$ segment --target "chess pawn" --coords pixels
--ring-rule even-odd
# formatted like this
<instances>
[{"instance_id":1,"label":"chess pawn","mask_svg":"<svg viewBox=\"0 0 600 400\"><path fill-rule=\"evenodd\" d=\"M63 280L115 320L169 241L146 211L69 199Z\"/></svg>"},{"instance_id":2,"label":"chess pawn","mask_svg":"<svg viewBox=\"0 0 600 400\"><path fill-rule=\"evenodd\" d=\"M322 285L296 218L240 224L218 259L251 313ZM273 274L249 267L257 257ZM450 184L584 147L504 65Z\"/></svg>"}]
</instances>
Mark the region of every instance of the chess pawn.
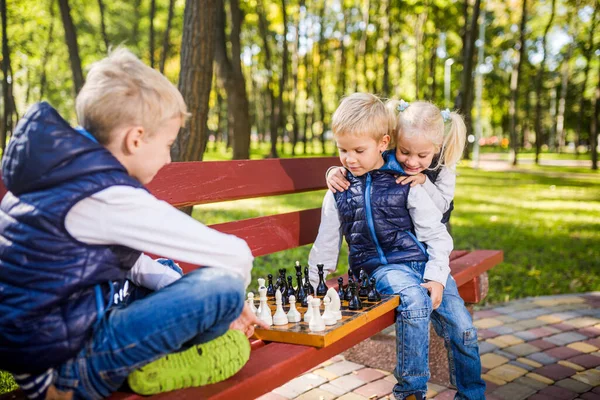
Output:
<instances>
[{"instance_id":1,"label":"chess pawn","mask_svg":"<svg viewBox=\"0 0 600 400\"><path fill-rule=\"evenodd\" d=\"M273 283L273 276L272 274L268 274L268 278L267 295L268 297L272 297L275 296L275 289Z\"/></svg>"},{"instance_id":2,"label":"chess pawn","mask_svg":"<svg viewBox=\"0 0 600 400\"><path fill-rule=\"evenodd\" d=\"M349 301L353 298L352 297L351 285L354 281L352 277L349 277L348 282L348 283L343 299L347 301Z\"/></svg>"},{"instance_id":3,"label":"chess pawn","mask_svg":"<svg viewBox=\"0 0 600 400\"><path fill-rule=\"evenodd\" d=\"M325 325L328 326L335 325L337 321L337 320L333 313L332 314L331 305L331 301L329 297L325 296L323 301L324 305L324 312L322 316L322 319Z\"/></svg>"},{"instance_id":4,"label":"chess pawn","mask_svg":"<svg viewBox=\"0 0 600 400\"><path fill-rule=\"evenodd\" d=\"M308 302L307 310L304 315L303 320L304 318L304 322L310 322L310 321L312 317L312 310L311 303L313 299L312 295L308 295L307 298L307 304Z\"/></svg>"},{"instance_id":5,"label":"chess pawn","mask_svg":"<svg viewBox=\"0 0 600 400\"><path fill-rule=\"evenodd\" d=\"M325 282L324 277L324 270L323 272L324 265L322 264L317 264L319 278L319 282L317 287L316 290L316 294L321 297L326 295L328 288Z\"/></svg>"},{"instance_id":6,"label":"chess pawn","mask_svg":"<svg viewBox=\"0 0 600 400\"><path fill-rule=\"evenodd\" d=\"M259 289L260 299L260 310L258 318L263 321L269 326L273 325L273 321L271 311L267 303L266 290L267 288L263 287Z\"/></svg>"},{"instance_id":7,"label":"chess pawn","mask_svg":"<svg viewBox=\"0 0 600 400\"><path fill-rule=\"evenodd\" d=\"M361 269L360 274L360 287L359 292L358 294L360 298L366 298L368 297L369 289L369 280L368 276L365 271Z\"/></svg>"},{"instance_id":8,"label":"chess pawn","mask_svg":"<svg viewBox=\"0 0 600 400\"><path fill-rule=\"evenodd\" d=\"M297 282L297 288L295 293L295 297L301 304L306 296L306 293L303 286L302 281L302 274L300 271L296 272Z\"/></svg>"},{"instance_id":9,"label":"chess pawn","mask_svg":"<svg viewBox=\"0 0 600 400\"><path fill-rule=\"evenodd\" d=\"M287 314L287 319L289 323L295 323L300 322L302 318L301 317L300 313L297 309L295 303L296 305L296 299L293 295L289 297L290 308Z\"/></svg>"},{"instance_id":10,"label":"chess pawn","mask_svg":"<svg viewBox=\"0 0 600 400\"><path fill-rule=\"evenodd\" d=\"M370 281L370 290L368 296L368 301L371 302L376 302L381 301L381 297L379 293L376 289L376 285L375 278L371 278Z\"/></svg>"},{"instance_id":11,"label":"chess pawn","mask_svg":"<svg viewBox=\"0 0 600 400\"><path fill-rule=\"evenodd\" d=\"M341 320L342 318L341 307L341 300L339 296L337 291L333 288L330 288L327 293L326 297L330 299L331 301L330 309L336 320Z\"/></svg>"},{"instance_id":12,"label":"chess pawn","mask_svg":"<svg viewBox=\"0 0 600 400\"><path fill-rule=\"evenodd\" d=\"M255 305L254 302L254 294L253 292L249 292L247 295L247 302L252 312L256 315L257 315L258 310Z\"/></svg>"},{"instance_id":13,"label":"chess pawn","mask_svg":"<svg viewBox=\"0 0 600 400\"><path fill-rule=\"evenodd\" d=\"M282 299L282 295L279 289L275 292L276 306L276 311L274 315L273 316L273 324L278 326L282 325L286 325L288 322L288 320L283 308Z\"/></svg>"},{"instance_id":14,"label":"chess pawn","mask_svg":"<svg viewBox=\"0 0 600 400\"><path fill-rule=\"evenodd\" d=\"M344 299L345 295L345 292L343 288L343 277L339 277L337 281L338 281L338 292L337 292L340 299Z\"/></svg>"},{"instance_id":15,"label":"chess pawn","mask_svg":"<svg viewBox=\"0 0 600 400\"><path fill-rule=\"evenodd\" d=\"M351 286L352 297L349 302L348 309L353 310L358 310L362 309L362 303L358 295L357 294L357 290L356 283L352 281Z\"/></svg>"},{"instance_id":16,"label":"chess pawn","mask_svg":"<svg viewBox=\"0 0 600 400\"><path fill-rule=\"evenodd\" d=\"M319 298L313 298L310 303L310 307L312 310L312 315L310 319L309 325L309 329L313 332L320 332L325 330L325 324L321 316L319 308L321 301Z\"/></svg>"},{"instance_id":17,"label":"chess pawn","mask_svg":"<svg viewBox=\"0 0 600 400\"><path fill-rule=\"evenodd\" d=\"M305 266L304 273L305 291L308 296L309 294L313 296L315 295L315 290L311 283L310 284L309 274L309 270L308 266Z\"/></svg>"}]
</instances>

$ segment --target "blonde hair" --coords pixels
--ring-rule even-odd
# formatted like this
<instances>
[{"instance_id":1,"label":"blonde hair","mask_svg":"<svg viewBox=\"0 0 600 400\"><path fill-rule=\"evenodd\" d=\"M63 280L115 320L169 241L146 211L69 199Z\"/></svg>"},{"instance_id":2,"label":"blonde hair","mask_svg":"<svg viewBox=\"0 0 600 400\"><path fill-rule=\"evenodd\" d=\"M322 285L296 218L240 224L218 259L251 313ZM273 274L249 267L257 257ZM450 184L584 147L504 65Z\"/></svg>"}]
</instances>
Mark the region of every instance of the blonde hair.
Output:
<instances>
[{"instance_id":1,"label":"blonde hair","mask_svg":"<svg viewBox=\"0 0 600 400\"><path fill-rule=\"evenodd\" d=\"M124 126L141 125L149 132L149 136L155 133L154 130L164 122L176 117L181 117L182 127L188 114L186 106L182 96L175 86L164 76L159 72L142 63L135 55L125 48L117 48L105 58L93 64L90 69L83 87L76 98L76 110L79 124L97 138L100 143L106 144L111 141L110 135L113 129Z\"/></svg>"},{"instance_id":2,"label":"blonde hair","mask_svg":"<svg viewBox=\"0 0 600 400\"><path fill-rule=\"evenodd\" d=\"M462 156L465 145L466 137L466 126L461 115L453 111L448 113L449 119L448 123L445 122L442 113L438 107L431 103L423 101L411 102L402 112L398 109L401 101L395 100L390 100L385 104L389 111L395 115L395 129L398 140L403 137L410 137L420 135L431 141L434 146L436 154L440 154L437 164L431 169L437 169L443 166L454 168Z\"/></svg>"},{"instance_id":3,"label":"blonde hair","mask_svg":"<svg viewBox=\"0 0 600 400\"><path fill-rule=\"evenodd\" d=\"M384 103L376 96L366 93L353 93L342 100L332 117L332 128L334 136L349 135L368 135L379 142L385 135L389 135L392 127L389 112Z\"/></svg>"}]
</instances>

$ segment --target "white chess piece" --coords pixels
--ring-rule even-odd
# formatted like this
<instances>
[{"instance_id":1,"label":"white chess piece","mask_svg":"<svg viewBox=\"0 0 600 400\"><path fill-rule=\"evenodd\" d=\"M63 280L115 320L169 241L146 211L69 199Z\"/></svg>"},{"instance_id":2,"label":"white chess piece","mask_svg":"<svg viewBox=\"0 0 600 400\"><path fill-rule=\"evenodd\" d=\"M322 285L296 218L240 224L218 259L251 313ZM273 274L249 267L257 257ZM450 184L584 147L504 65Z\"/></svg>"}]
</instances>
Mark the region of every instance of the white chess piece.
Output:
<instances>
[{"instance_id":1,"label":"white chess piece","mask_svg":"<svg viewBox=\"0 0 600 400\"><path fill-rule=\"evenodd\" d=\"M319 332L325 330L325 324L321 316L319 308L321 301L318 297L311 300L312 316L309 323L309 329L313 332Z\"/></svg>"},{"instance_id":2,"label":"white chess piece","mask_svg":"<svg viewBox=\"0 0 600 400\"><path fill-rule=\"evenodd\" d=\"M311 304L313 297L310 295L308 295L307 298L307 303L308 305L307 310L304 315L304 322L310 322L312 315L312 309Z\"/></svg>"},{"instance_id":3,"label":"white chess piece","mask_svg":"<svg viewBox=\"0 0 600 400\"><path fill-rule=\"evenodd\" d=\"M293 323L300 322L302 318L300 314L295 305L296 301L295 296L291 295L289 298L290 308L288 313L287 314L287 319L289 323Z\"/></svg>"},{"instance_id":4,"label":"white chess piece","mask_svg":"<svg viewBox=\"0 0 600 400\"><path fill-rule=\"evenodd\" d=\"M254 294L253 292L249 292L247 295L247 302L250 307L251 311L256 315L258 316L258 310L255 305L254 300Z\"/></svg>"},{"instance_id":5,"label":"white chess piece","mask_svg":"<svg viewBox=\"0 0 600 400\"><path fill-rule=\"evenodd\" d=\"M266 323L270 326L273 325L273 321L270 308L267 303L267 299L266 294L267 289L264 286L259 289L260 298L260 313L258 318Z\"/></svg>"},{"instance_id":6,"label":"white chess piece","mask_svg":"<svg viewBox=\"0 0 600 400\"><path fill-rule=\"evenodd\" d=\"M259 278L257 279L258 283L258 291L260 294L260 289L263 288L265 288L266 290L265 283L265 279L263 278ZM256 314L259 319L260 319L261 308L261 304L263 303L259 303L259 307L257 309ZM266 291L265 292L266 294Z\"/></svg>"},{"instance_id":7,"label":"white chess piece","mask_svg":"<svg viewBox=\"0 0 600 400\"><path fill-rule=\"evenodd\" d=\"M278 288L275 294L276 302L276 310L274 315L273 316L273 324L278 326L281 325L285 325L289 322L283 308L282 297L281 291Z\"/></svg>"},{"instance_id":8,"label":"white chess piece","mask_svg":"<svg viewBox=\"0 0 600 400\"><path fill-rule=\"evenodd\" d=\"M327 296L325 296L323 301L324 303L324 312L322 316L323 321L325 325L329 326L337 324L336 323L336 318L332 312L331 307L331 299Z\"/></svg>"},{"instance_id":9,"label":"white chess piece","mask_svg":"<svg viewBox=\"0 0 600 400\"><path fill-rule=\"evenodd\" d=\"M331 303L330 307L331 311L335 317L338 321L342 319L341 306L341 301L338 293L333 287L328 290L328 291L326 296L330 298L331 299Z\"/></svg>"}]
</instances>

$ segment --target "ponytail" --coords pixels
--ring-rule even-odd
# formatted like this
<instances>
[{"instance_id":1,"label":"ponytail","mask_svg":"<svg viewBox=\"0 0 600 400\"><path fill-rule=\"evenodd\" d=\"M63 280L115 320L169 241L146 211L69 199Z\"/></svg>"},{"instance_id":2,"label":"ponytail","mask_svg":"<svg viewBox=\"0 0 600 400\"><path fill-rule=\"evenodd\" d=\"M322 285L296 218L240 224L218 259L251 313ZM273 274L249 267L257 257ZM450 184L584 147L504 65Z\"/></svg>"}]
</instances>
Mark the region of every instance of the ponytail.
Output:
<instances>
[{"instance_id":1,"label":"ponytail","mask_svg":"<svg viewBox=\"0 0 600 400\"><path fill-rule=\"evenodd\" d=\"M436 167L443 166L454 169L456 165L462 156L466 140L466 126L461 115L453 111L450 114L450 121L444 125L449 125L445 134L440 154L440 158Z\"/></svg>"}]
</instances>

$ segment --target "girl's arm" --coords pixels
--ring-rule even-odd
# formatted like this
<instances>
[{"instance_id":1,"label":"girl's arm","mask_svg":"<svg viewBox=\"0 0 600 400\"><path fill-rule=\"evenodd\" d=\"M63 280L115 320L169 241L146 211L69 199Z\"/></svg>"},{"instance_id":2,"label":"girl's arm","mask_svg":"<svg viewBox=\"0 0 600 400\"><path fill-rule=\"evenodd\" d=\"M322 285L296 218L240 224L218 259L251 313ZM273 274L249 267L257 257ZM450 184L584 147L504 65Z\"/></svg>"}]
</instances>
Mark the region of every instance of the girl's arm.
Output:
<instances>
[{"instance_id":1,"label":"girl's arm","mask_svg":"<svg viewBox=\"0 0 600 400\"><path fill-rule=\"evenodd\" d=\"M437 208L444 214L449 208L455 194L456 178L456 173L449 168L445 167L442 167L435 183L433 183L426 177L423 187L430 197Z\"/></svg>"}]
</instances>

